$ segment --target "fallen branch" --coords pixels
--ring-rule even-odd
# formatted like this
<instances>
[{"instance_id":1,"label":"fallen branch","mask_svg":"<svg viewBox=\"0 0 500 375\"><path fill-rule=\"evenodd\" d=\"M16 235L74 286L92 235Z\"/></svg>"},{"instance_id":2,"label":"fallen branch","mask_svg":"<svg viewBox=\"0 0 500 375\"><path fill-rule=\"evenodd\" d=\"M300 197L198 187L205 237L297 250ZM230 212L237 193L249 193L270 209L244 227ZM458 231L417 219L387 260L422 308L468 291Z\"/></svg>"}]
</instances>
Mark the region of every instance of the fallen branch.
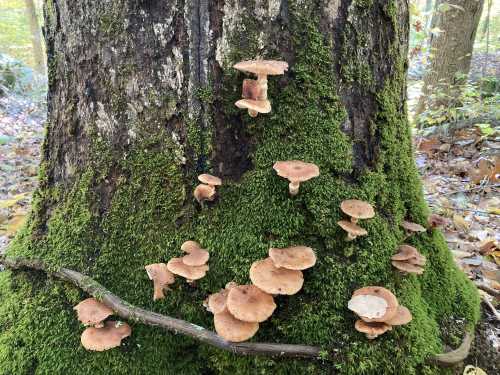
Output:
<instances>
[{"instance_id":1,"label":"fallen branch","mask_svg":"<svg viewBox=\"0 0 500 375\"><path fill-rule=\"evenodd\" d=\"M474 283L478 289L480 289L497 298L500 298L500 291L496 290L482 282L478 281L474 281Z\"/></svg>"},{"instance_id":2,"label":"fallen branch","mask_svg":"<svg viewBox=\"0 0 500 375\"><path fill-rule=\"evenodd\" d=\"M446 367L455 365L461 362L466 359L469 354L474 335L466 331L463 340L460 346L455 350L446 353L440 354L435 355L431 357L431 361L442 367Z\"/></svg>"},{"instance_id":3,"label":"fallen branch","mask_svg":"<svg viewBox=\"0 0 500 375\"><path fill-rule=\"evenodd\" d=\"M319 357L321 348L312 346L269 343L232 343L225 340L213 332L202 327L185 321L142 309L127 302L115 295L90 277L76 271L64 268L52 270L42 261L22 258L15 258L0 256L0 263L10 269L33 269L43 271L52 276L72 283L90 295L99 300L114 311L116 315L124 319L139 322L151 326L156 326L175 333L179 333L193 338L199 341L236 354L247 355L261 355L283 357L298 357L315 358Z\"/></svg>"}]
</instances>

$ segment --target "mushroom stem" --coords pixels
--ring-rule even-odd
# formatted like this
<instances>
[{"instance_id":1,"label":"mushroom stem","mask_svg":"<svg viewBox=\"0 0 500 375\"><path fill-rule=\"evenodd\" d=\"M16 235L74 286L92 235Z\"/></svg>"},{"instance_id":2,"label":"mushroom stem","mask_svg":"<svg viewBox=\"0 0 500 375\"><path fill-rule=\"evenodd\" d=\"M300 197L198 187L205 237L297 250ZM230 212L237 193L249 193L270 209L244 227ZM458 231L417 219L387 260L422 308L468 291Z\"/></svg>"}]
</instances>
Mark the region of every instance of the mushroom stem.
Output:
<instances>
[{"instance_id":1,"label":"mushroom stem","mask_svg":"<svg viewBox=\"0 0 500 375\"><path fill-rule=\"evenodd\" d=\"M351 217L350 220L352 223L357 224L358 220L357 218L353 217Z\"/></svg>"},{"instance_id":2,"label":"mushroom stem","mask_svg":"<svg viewBox=\"0 0 500 375\"><path fill-rule=\"evenodd\" d=\"M289 189L290 195L294 196L298 194L299 190L300 184L299 182L290 182L289 185Z\"/></svg>"},{"instance_id":3,"label":"mushroom stem","mask_svg":"<svg viewBox=\"0 0 500 375\"><path fill-rule=\"evenodd\" d=\"M267 100L268 96L267 95L268 86L267 81L267 76L265 75L259 75L257 81L258 86L259 85L260 91L259 95L258 100Z\"/></svg>"},{"instance_id":4,"label":"mushroom stem","mask_svg":"<svg viewBox=\"0 0 500 375\"><path fill-rule=\"evenodd\" d=\"M348 232L347 236L346 241L352 241L358 237L354 235L353 234Z\"/></svg>"},{"instance_id":5,"label":"mushroom stem","mask_svg":"<svg viewBox=\"0 0 500 375\"><path fill-rule=\"evenodd\" d=\"M258 113L257 111L249 109L248 112L249 116L252 117L257 117Z\"/></svg>"}]
</instances>

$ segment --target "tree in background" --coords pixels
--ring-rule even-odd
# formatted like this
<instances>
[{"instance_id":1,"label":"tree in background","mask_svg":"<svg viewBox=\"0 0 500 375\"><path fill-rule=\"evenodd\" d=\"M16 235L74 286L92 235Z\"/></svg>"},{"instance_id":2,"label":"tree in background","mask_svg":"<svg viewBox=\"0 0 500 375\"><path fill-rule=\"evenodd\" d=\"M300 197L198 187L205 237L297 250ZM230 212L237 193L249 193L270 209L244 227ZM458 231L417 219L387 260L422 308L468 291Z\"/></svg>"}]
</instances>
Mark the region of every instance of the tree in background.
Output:
<instances>
[{"instance_id":1,"label":"tree in background","mask_svg":"<svg viewBox=\"0 0 500 375\"><path fill-rule=\"evenodd\" d=\"M31 34L31 38L33 49L33 54L34 58L35 68L38 72L42 74L46 74L45 61L46 58L44 50L43 43L41 35L41 29L38 21L36 5L34 0L24 0L26 8L26 13L29 23Z\"/></svg>"},{"instance_id":2,"label":"tree in background","mask_svg":"<svg viewBox=\"0 0 500 375\"><path fill-rule=\"evenodd\" d=\"M262 324L255 340L321 346L322 360L244 357L131 321L133 334L122 347L101 353L85 351L80 344L81 327L72 308L86 296L76 288L36 272L0 272L0 374L332 374L405 374L441 372L426 360L430 354L443 351L443 332L458 332L454 322L461 321L470 329L478 318L479 302L475 288L456 267L440 232L432 229L408 238L400 225L404 219L425 225L428 213L414 161L405 103L409 19L407 2L398 0L314 1L249 1L52 0L45 3L49 80L47 135L43 147L39 187L28 223L7 251L7 255L42 259L52 267L65 266L89 275L132 304L212 328L212 316L201 306L204 299L230 281L248 284L250 264L267 256L269 248L303 244L314 248L319 262L305 273L304 289L293 297L276 297L278 307L270 320ZM346 307L353 290L368 285L381 285L394 291L401 304L412 310L413 322L372 341L354 330L355 317ZM144 266L181 255L180 246L185 240L196 240L211 252L209 273L193 287L178 279L165 299L154 302ZM270 77L268 84L273 113L253 118L235 106L245 75L232 68L232 64L258 56L286 60L291 67L283 77ZM376 216L362 224L369 234L349 242L337 222L344 217L339 204L350 197L367 200L375 206ZM271 168L276 161L297 159L318 164L321 175L303 184L298 195L290 198L288 183ZM423 275L403 275L392 268L390 258L404 240L417 247L428 259ZM216 200L201 207L192 196L199 175L205 171L223 177Z\"/></svg>"}]
</instances>

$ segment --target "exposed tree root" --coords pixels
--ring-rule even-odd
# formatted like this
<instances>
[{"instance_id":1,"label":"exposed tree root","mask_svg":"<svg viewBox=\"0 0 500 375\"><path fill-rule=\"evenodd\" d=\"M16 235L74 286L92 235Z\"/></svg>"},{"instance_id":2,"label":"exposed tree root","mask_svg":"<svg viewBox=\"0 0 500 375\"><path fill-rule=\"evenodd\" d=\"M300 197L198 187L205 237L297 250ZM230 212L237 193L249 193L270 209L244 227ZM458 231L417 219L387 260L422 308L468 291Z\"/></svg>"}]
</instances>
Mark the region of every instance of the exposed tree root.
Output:
<instances>
[{"instance_id":1,"label":"exposed tree root","mask_svg":"<svg viewBox=\"0 0 500 375\"><path fill-rule=\"evenodd\" d=\"M466 332L464 336L463 340L460 346L455 350L446 353L434 355L429 359L433 362L440 366L445 367L452 366L461 362L466 359L469 354L472 342L474 337L473 333Z\"/></svg>"}]
</instances>

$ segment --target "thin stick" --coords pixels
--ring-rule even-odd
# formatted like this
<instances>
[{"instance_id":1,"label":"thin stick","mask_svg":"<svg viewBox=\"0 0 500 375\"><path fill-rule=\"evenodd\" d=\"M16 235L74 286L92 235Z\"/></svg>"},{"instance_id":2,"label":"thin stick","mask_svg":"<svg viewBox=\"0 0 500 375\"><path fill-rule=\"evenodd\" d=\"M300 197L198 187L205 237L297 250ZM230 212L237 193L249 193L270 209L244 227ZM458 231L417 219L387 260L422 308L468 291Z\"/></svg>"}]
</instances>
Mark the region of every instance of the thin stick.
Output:
<instances>
[{"instance_id":1,"label":"thin stick","mask_svg":"<svg viewBox=\"0 0 500 375\"><path fill-rule=\"evenodd\" d=\"M492 288L485 284L478 281L475 281L474 283L478 289L480 289L497 298L500 298L500 291L498 291Z\"/></svg>"},{"instance_id":2,"label":"thin stick","mask_svg":"<svg viewBox=\"0 0 500 375\"><path fill-rule=\"evenodd\" d=\"M488 299L489 298L484 295L481 295L482 299L482 300L489 308L493 314L497 321L500 321L500 314L493 305Z\"/></svg>"}]
</instances>

